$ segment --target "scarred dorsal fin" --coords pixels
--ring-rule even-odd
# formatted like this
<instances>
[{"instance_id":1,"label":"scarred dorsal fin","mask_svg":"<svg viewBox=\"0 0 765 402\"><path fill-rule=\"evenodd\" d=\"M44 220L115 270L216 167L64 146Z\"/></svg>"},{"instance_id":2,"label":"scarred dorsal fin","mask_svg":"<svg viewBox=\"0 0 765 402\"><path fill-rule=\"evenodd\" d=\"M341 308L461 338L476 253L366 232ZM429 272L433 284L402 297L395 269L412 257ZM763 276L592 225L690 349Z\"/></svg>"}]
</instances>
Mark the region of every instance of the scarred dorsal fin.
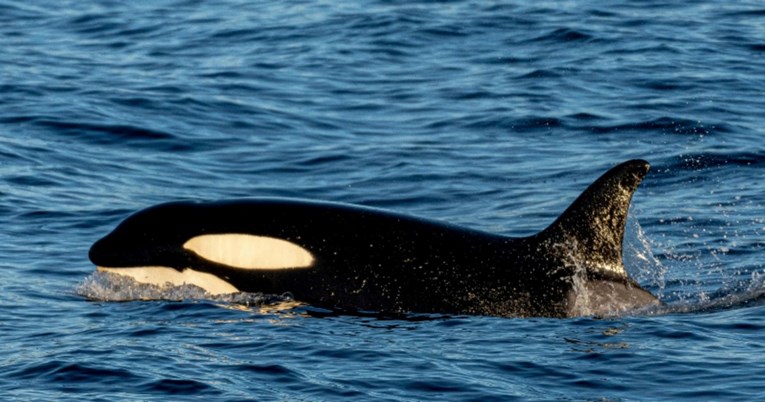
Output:
<instances>
[{"instance_id":1,"label":"scarred dorsal fin","mask_svg":"<svg viewBox=\"0 0 765 402\"><path fill-rule=\"evenodd\" d=\"M564 260L565 265L574 264L586 267L588 271L597 271L627 277L622 260L622 244L628 211L633 193L649 170L649 163L643 160L631 160L613 167L594 182L574 201L558 219L547 228L535 236L548 253Z\"/></svg>"}]
</instances>

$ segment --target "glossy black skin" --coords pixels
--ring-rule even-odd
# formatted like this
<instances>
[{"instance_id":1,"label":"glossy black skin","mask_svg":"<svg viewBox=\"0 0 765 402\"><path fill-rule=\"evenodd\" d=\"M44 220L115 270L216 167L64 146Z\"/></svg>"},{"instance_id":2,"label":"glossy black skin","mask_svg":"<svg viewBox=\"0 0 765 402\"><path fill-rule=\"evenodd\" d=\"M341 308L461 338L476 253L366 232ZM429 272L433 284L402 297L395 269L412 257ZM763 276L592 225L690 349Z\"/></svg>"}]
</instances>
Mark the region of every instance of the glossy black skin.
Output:
<instances>
[{"instance_id":1,"label":"glossy black skin","mask_svg":"<svg viewBox=\"0 0 765 402\"><path fill-rule=\"evenodd\" d=\"M573 315L573 269L559 250L561 239L588 229L577 227L576 219L588 219L589 202L611 202L604 196L601 201L589 192L601 192L597 181L549 228L537 235L525 238L512 238L376 209L342 204L286 199L253 199L213 202L177 202L159 205L140 211L123 221L112 233L95 243L90 251L90 260L97 265L112 267L165 266L180 269L189 268L214 274L229 282L242 291L275 294L291 292L297 300L321 307L395 312L441 313L510 316L539 316L562 317ZM207 261L182 247L187 240L199 234L243 233L284 239L307 249L316 258L312 268L273 270L242 270ZM599 289L601 283L607 283L612 292L614 286L639 306L656 300L628 277L592 269L585 274L592 288ZM584 257L586 261L615 260L621 265L621 241L626 210L630 198L614 212L618 250L581 235L578 243L599 255ZM633 191L648 169L644 160L624 163L617 176L632 175L625 183ZM615 168L598 180L604 181ZM596 204L595 209L611 207Z\"/></svg>"}]
</instances>

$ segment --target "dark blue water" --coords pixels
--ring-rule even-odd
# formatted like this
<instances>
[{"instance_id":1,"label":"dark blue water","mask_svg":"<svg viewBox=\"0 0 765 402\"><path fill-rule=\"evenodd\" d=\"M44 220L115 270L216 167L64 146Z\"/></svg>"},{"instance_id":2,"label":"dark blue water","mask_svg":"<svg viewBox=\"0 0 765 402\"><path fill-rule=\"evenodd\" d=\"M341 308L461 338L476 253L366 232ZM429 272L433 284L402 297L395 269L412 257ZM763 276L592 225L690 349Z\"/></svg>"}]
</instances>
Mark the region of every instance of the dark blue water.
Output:
<instances>
[{"instance_id":1,"label":"dark blue water","mask_svg":"<svg viewBox=\"0 0 765 402\"><path fill-rule=\"evenodd\" d=\"M765 398L765 5L759 1L643 1L617 5L585 0L562 2L259 2L222 0L218 1L86 2L0 1L0 348L0 394L3 400L173 400L201 398L220 400L579 400L753 400ZM138 301L148 290L123 288L93 276L86 250L129 213L156 203L185 198L216 199L253 196L291 196L371 205L509 235L528 235L548 225L593 180L612 165L630 158L649 159L653 167L633 200L624 255L629 272L669 306L636 316L604 319L516 319L481 317L396 318L310 315L306 309L279 311L245 295L240 299L201 299L190 290L161 295L164 301Z\"/></svg>"}]
</instances>

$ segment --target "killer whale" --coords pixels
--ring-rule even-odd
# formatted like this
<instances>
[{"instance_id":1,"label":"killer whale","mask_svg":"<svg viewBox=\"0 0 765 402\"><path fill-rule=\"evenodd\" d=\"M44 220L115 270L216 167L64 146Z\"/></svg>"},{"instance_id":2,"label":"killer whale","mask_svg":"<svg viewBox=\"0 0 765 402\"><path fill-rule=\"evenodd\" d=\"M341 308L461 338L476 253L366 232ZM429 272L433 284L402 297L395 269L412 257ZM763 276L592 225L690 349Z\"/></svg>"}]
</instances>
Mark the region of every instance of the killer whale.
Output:
<instances>
[{"instance_id":1,"label":"killer whale","mask_svg":"<svg viewBox=\"0 0 765 402\"><path fill-rule=\"evenodd\" d=\"M513 238L368 207L293 199L261 198L210 202L188 201L166 203L144 209L126 218L111 233L94 243L88 254L99 270L130 276L140 282L157 284L194 284L214 295L242 291L275 294L290 292L298 301L333 309L366 311L462 314L527 317L533 316L560 317L613 314L658 303L657 299L626 274L622 260L622 241L631 197L650 167L644 160L631 160L613 167L589 186L550 226L533 236Z\"/></svg>"}]
</instances>

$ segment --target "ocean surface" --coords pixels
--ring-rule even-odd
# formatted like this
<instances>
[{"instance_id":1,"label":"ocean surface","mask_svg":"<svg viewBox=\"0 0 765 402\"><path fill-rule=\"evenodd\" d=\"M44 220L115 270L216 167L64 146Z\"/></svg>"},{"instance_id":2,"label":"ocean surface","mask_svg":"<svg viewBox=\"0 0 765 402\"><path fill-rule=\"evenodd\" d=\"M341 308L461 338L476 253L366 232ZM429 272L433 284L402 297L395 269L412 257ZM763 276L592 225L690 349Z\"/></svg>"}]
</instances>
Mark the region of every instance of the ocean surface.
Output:
<instances>
[{"instance_id":1,"label":"ocean surface","mask_svg":"<svg viewBox=\"0 0 765 402\"><path fill-rule=\"evenodd\" d=\"M27 400L414 401L598 400L763 400L765 393L765 3L758 1L526 1L489 2L473 1L40 1L0 1L0 400ZM400 316L316 314L311 308L269 303L269 295L245 294L214 298L185 287L161 291L97 275L87 257L89 246L131 213L160 202L184 199L210 200L262 196L294 197L362 204L513 236L532 235L553 221L594 179L614 165L630 158L647 159L653 167L633 198L625 242L625 264L631 275L667 305L624 317L555 319L463 316Z\"/></svg>"}]
</instances>

